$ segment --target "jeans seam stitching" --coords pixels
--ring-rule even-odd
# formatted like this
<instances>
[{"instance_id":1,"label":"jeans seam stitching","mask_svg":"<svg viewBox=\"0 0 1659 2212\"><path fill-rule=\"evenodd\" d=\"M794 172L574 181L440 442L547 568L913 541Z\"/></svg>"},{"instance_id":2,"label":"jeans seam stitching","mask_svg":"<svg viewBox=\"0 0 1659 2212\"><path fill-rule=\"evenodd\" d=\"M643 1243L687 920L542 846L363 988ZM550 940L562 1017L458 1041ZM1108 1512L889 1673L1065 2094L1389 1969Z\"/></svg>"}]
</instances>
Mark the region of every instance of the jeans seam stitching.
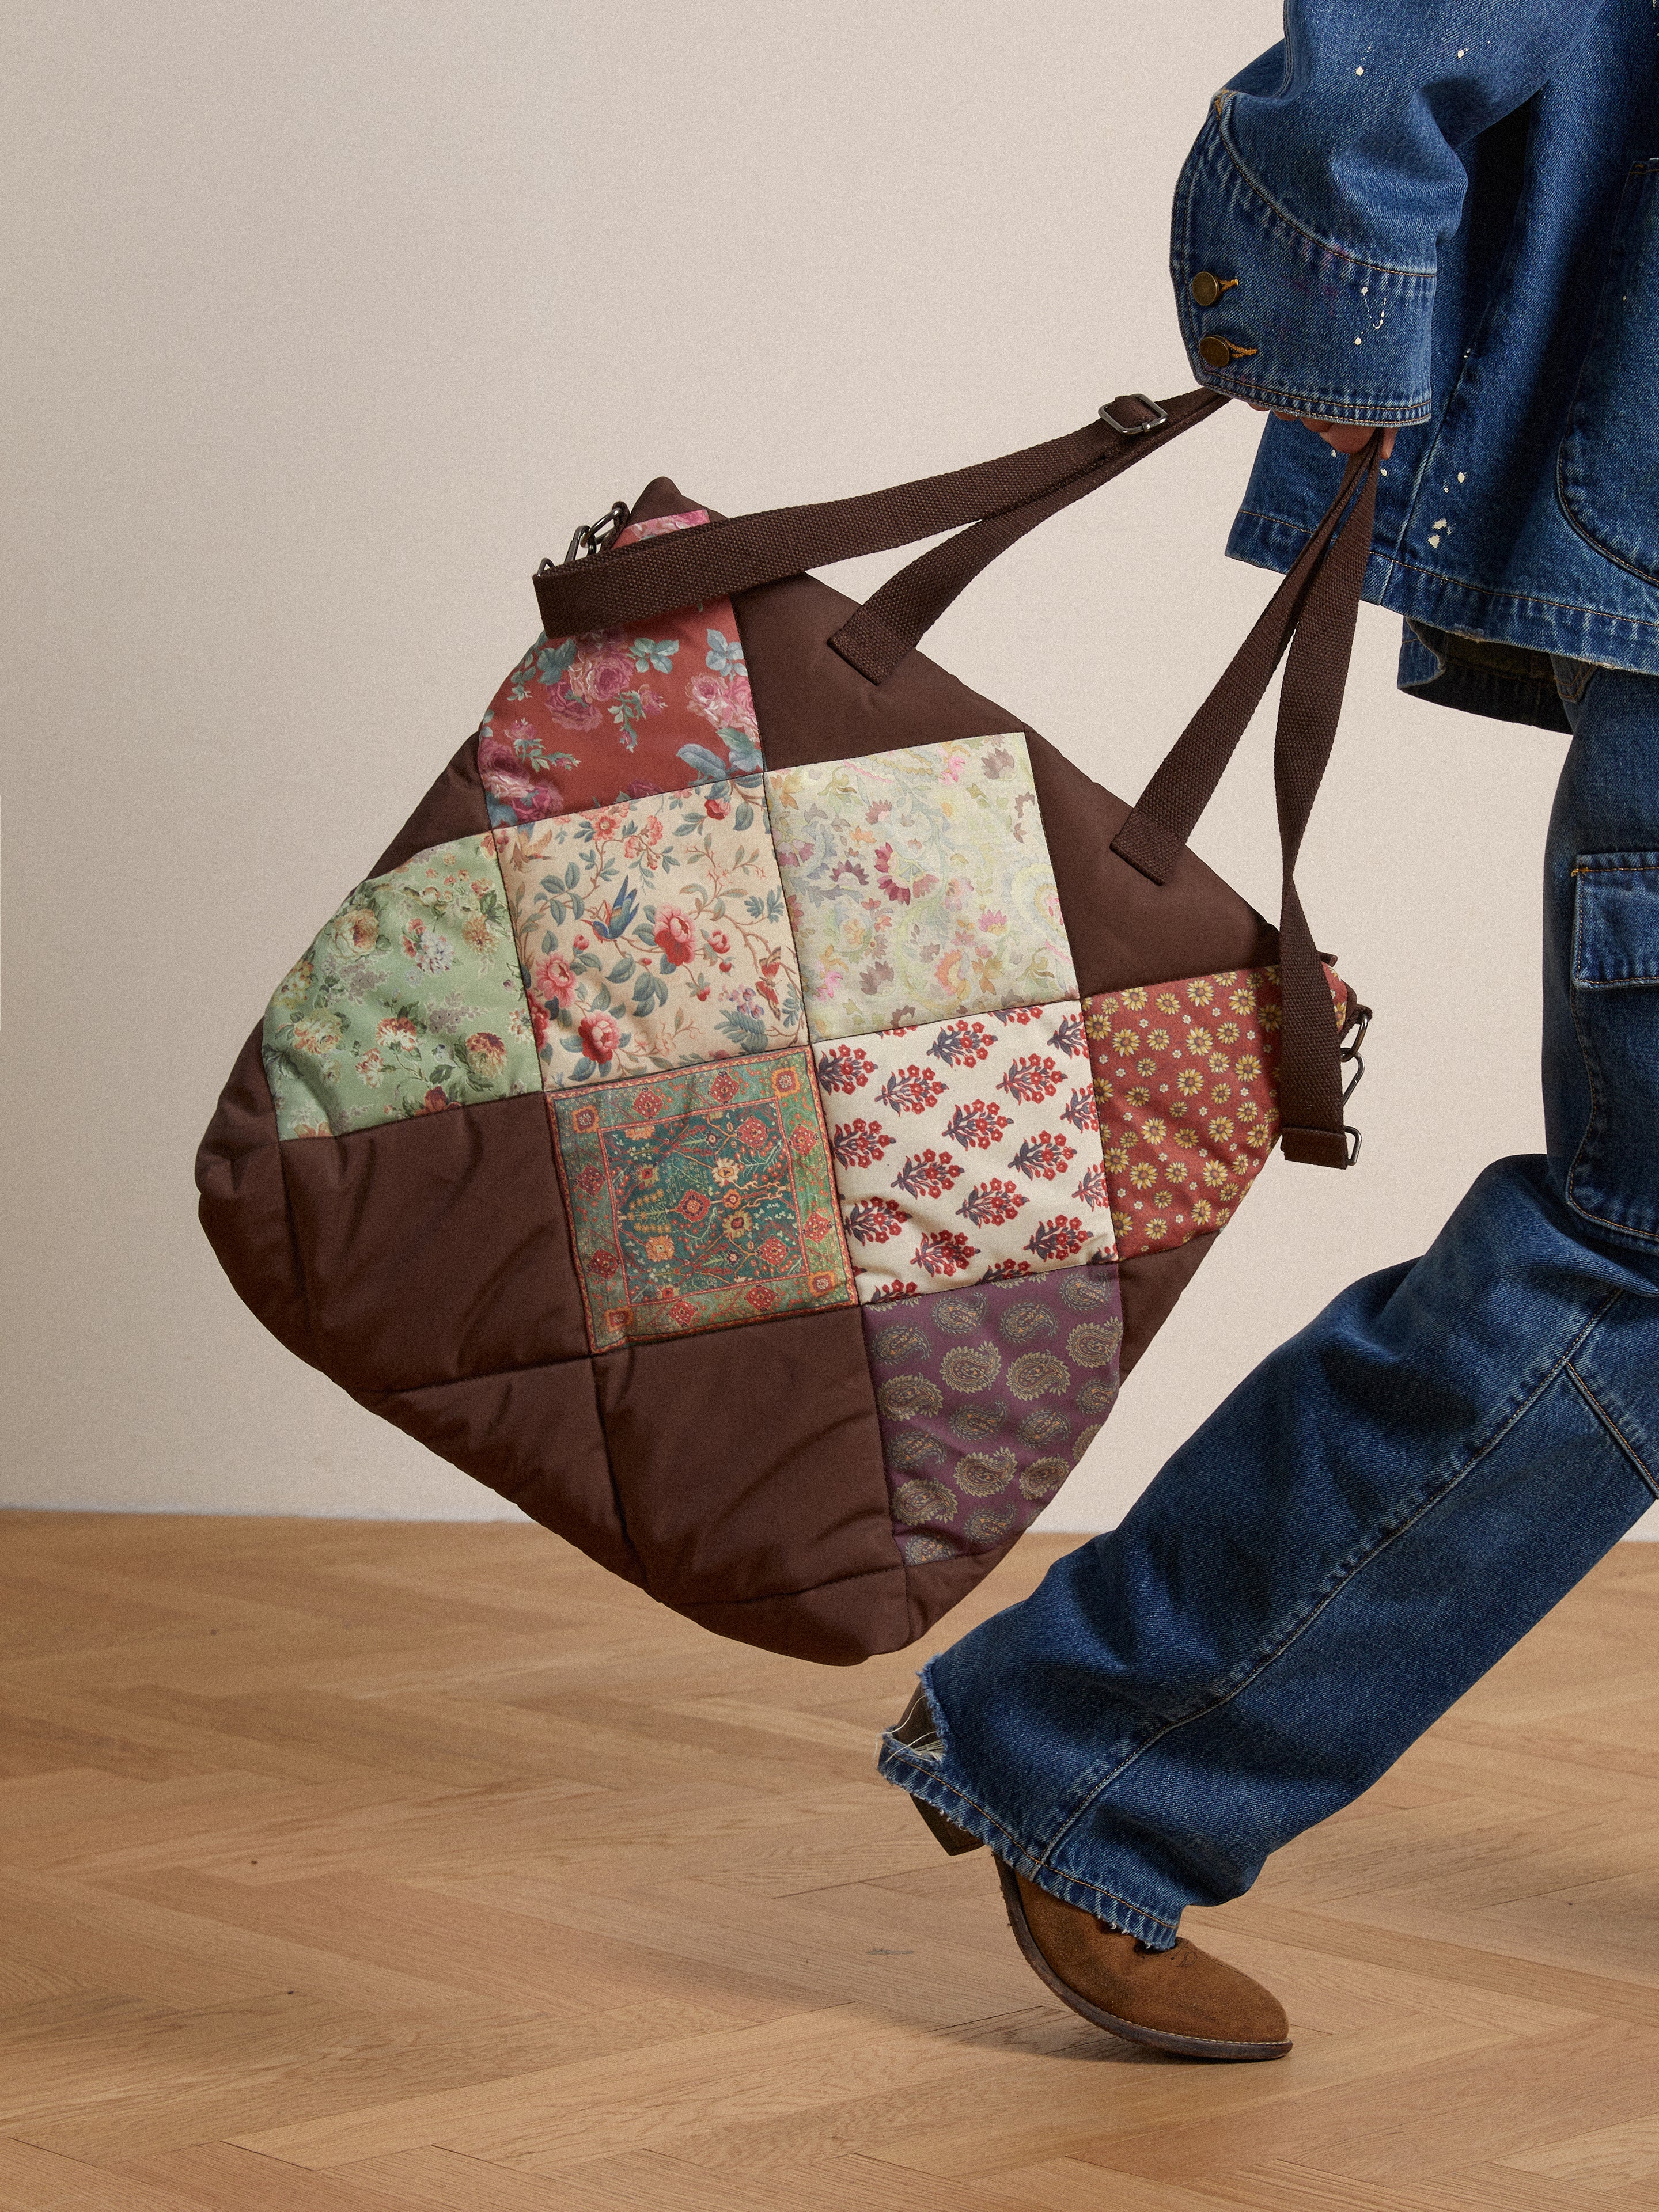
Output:
<instances>
[{"instance_id":1,"label":"jeans seam stitching","mask_svg":"<svg viewBox=\"0 0 1659 2212\"><path fill-rule=\"evenodd\" d=\"M1052 1853L1101 1796L1162 1738L1211 1715L1241 1695L1298 1640L1357 1575L1454 1491L1507 1436L1568 1365L1608 1310L1623 1293L1615 1291L1600 1305L1567 1348L1467 1463L1430 1495L1424 1497L1405 1521L1377 1541L1336 1580L1322 1597L1267 1651L1236 1685L1194 1711L1168 1721L1093 1788L1045 1850L1040 1864L1052 1864Z\"/></svg>"},{"instance_id":2,"label":"jeans seam stitching","mask_svg":"<svg viewBox=\"0 0 1659 2212\"><path fill-rule=\"evenodd\" d=\"M1583 936L1582 903L1576 895L1570 978L1567 989L1568 1006L1590 1093L1590 1115L1564 1181L1566 1203L1583 1218L1620 1235L1650 1244L1659 1243L1659 1232L1643 1229L1605 1213L1598 1213L1579 1200L1575 1192L1581 1168L1586 1168L1585 1154L1604 1103L1596 1066L1581 1017L1581 985L1577 980Z\"/></svg>"},{"instance_id":3,"label":"jeans seam stitching","mask_svg":"<svg viewBox=\"0 0 1659 2212\"><path fill-rule=\"evenodd\" d=\"M1655 1477L1610 1412L1602 1403L1570 1358L1565 1371L1595 1416L1602 1423L1621 1450L1625 1454L1647 1486L1656 1498L1659 1498L1659 1480Z\"/></svg>"}]
</instances>

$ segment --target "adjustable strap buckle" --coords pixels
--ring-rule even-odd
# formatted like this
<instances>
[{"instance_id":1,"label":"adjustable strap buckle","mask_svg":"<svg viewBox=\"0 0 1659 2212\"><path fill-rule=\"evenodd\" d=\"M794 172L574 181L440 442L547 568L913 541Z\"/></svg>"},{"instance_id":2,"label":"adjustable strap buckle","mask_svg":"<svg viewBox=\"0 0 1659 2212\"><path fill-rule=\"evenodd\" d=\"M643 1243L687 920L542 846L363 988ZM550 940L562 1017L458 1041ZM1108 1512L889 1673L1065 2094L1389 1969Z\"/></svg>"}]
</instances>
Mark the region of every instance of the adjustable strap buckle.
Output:
<instances>
[{"instance_id":1,"label":"adjustable strap buckle","mask_svg":"<svg viewBox=\"0 0 1659 2212\"><path fill-rule=\"evenodd\" d=\"M1119 396L1112 402L1101 406L1098 410L1099 418L1119 434L1127 437L1140 436L1165 424L1169 419L1166 410L1142 392ZM1146 410L1146 419L1125 422L1113 410L1132 403Z\"/></svg>"},{"instance_id":2,"label":"adjustable strap buckle","mask_svg":"<svg viewBox=\"0 0 1659 2212\"><path fill-rule=\"evenodd\" d=\"M594 522L578 526L570 541L564 557L564 566L607 550L626 522L629 511L626 503L616 501L606 514Z\"/></svg>"}]
</instances>

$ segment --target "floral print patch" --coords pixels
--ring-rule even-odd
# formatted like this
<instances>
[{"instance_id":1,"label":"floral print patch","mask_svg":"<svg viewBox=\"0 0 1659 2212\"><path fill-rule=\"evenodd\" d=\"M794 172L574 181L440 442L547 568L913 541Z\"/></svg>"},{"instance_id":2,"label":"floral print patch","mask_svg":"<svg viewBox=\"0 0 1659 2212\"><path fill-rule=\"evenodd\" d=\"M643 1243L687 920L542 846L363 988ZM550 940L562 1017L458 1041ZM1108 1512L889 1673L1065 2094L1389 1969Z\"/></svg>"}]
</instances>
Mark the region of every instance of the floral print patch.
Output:
<instances>
[{"instance_id":1,"label":"floral print patch","mask_svg":"<svg viewBox=\"0 0 1659 2212\"><path fill-rule=\"evenodd\" d=\"M1015 732L779 770L768 777L773 828L800 962L810 1030L815 1040L857 1036L891 1026L1076 997L1077 984L1023 734Z\"/></svg>"},{"instance_id":2,"label":"floral print patch","mask_svg":"<svg viewBox=\"0 0 1659 2212\"><path fill-rule=\"evenodd\" d=\"M707 511L698 508L627 525L614 539L614 548L619 549L650 538L704 525L710 519Z\"/></svg>"},{"instance_id":3,"label":"floral print patch","mask_svg":"<svg viewBox=\"0 0 1659 2212\"><path fill-rule=\"evenodd\" d=\"M1055 1494L1112 1411L1118 1393L1123 1326L1116 1267L1099 1262L1077 1270L955 1291L898 1308L867 1307L863 1315L895 1534L902 1556L913 1565L996 1547L1027 1526Z\"/></svg>"},{"instance_id":4,"label":"floral print patch","mask_svg":"<svg viewBox=\"0 0 1659 2212\"><path fill-rule=\"evenodd\" d=\"M763 778L746 777L495 833L514 920L546 1087L634 1076L805 1042L800 988L789 921L768 828Z\"/></svg>"},{"instance_id":5,"label":"floral print patch","mask_svg":"<svg viewBox=\"0 0 1659 2212\"><path fill-rule=\"evenodd\" d=\"M836 1181L861 1301L867 1304L1081 1266L1113 1252L1112 1224L1081 1006L1075 1000L998 1011L820 1045L814 1054L828 1123Z\"/></svg>"},{"instance_id":6,"label":"floral print patch","mask_svg":"<svg viewBox=\"0 0 1659 2212\"><path fill-rule=\"evenodd\" d=\"M284 979L266 1010L263 1044L264 1063L283 1139L339 1134L387 1121L534 1091L539 1087L536 1058L500 873L491 839L484 835L430 848L389 873L359 884Z\"/></svg>"},{"instance_id":7,"label":"floral print patch","mask_svg":"<svg viewBox=\"0 0 1659 2212\"><path fill-rule=\"evenodd\" d=\"M1273 1147L1278 1131L1277 1084L1282 1016L1279 971L1272 966L1101 994L1083 1002L1119 1258L1177 1246L1225 1225ZM1338 1019L1345 1008L1346 988L1327 968Z\"/></svg>"},{"instance_id":8,"label":"floral print patch","mask_svg":"<svg viewBox=\"0 0 1659 2212\"><path fill-rule=\"evenodd\" d=\"M790 1051L552 1096L549 1100L594 1350L852 1303L853 1293L837 1218L823 1126L806 1053Z\"/></svg>"},{"instance_id":9,"label":"floral print patch","mask_svg":"<svg viewBox=\"0 0 1659 2212\"><path fill-rule=\"evenodd\" d=\"M763 765L753 704L735 613L724 599L652 617L649 623L577 637L538 640L497 692L478 733L478 757L491 823L526 823L757 772ZM707 522L704 510L626 528L616 541L618 546Z\"/></svg>"}]
</instances>

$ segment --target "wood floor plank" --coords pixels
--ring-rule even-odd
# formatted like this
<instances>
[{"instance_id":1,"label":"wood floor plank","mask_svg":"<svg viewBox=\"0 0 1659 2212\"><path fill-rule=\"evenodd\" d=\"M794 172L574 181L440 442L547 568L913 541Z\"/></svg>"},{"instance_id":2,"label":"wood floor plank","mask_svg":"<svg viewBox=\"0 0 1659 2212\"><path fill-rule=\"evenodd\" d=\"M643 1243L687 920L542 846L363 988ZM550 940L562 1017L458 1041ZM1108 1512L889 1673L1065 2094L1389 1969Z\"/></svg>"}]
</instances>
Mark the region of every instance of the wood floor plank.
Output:
<instances>
[{"instance_id":1,"label":"wood floor plank","mask_svg":"<svg viewBox=\"0 0 1659 2212\"><path fill-rule=\"evenodd\" d=\"M855 2156L818 2157L808 2150L784 2181L771 2166L745 2176L727 2164L716 2170L699 2166L693 2157L656 2152L631 2153L576 2168L561 2168L548 2185L561 2191L580 2190L602 2192L604 2203L625 2212L1011 2212L995 2185L901 2172L875 2160Z\"/></svg>"},{"instance_id":2,"label":"wood floor plank","mask_svg":"<svg viewBox=\"0 0 1659 2212\"><path fill-rule=\"evenodd\" d=\"M997 2199L1012 2212L1237 2212L1234 2200L1202 2190L1115 2172L1104 2179L1100 2167L1069 2159L1057 2159L1024 2167L999 2170L994 2179ZM906 2190L912 2183L908 2173L894 2187Z\"/></svg>"},{"instance_id":3,"label":"wood floor plank","mask_svg":"<svg viewBox=\"0 0 1659 2212\"><path fill-rule=\"evenodd\" d=\"M1509 2153L1498 2161L1506 2168L1548 2176L1563 2182L1577 2182L1599 2191L1646 2184L1656 2202L1659 2202L1659 2081L1654 2084L1654 2109L1632 2120L1609 2126L1597 2126L1529 2150Z\"/></svg>"},{"instance_id":4,"label":"wood floor plank","mask_svg":"<svg viewBox=\"0 0 1659 2212\"><path fill-rule=\"evenodd\" d=\"M172 2191L156 2187L146 2181L51 2153L15 2138L0 2137L0 2207L6 2212L199 2212L199 2209Z\"/></svg>"},{"instance_id":5,"label":"wood floor plank","mask_svg":"<svg viewBox=\"0 0 1659 2212\"><path fill-rule=\"evenodd\" d=\"M398 2193L302 2168L220 2142L120 2163L114 2170L172 2192L182 2203L215 2212L235 2206L237 2212L418 2212L414 2201Z\"/></svg>"},{"instance_id":6,"label":"wood floor plank","mask_svg":"<svg viewBox=\"0 0 1659 2212\"><path fill-rule=\"evenodd\" d=\"M1011 1947L988 1859L948 1860L870 1767L874 1734L900 1707L926 1646L846 1671L808 1668L706 1636L534 1528L28 1514L5 1516L0 1597L0 2212L1654 2212L1659 2186L1659 1547L1622 1547L1363 1800L1273 1857L1254 1892L1186 1930L1282 1991L1298 2042L1282 2065L1223 2069L1173 2063L1098 2034L1049 1997ZM1070 1539L1033 1538L938 1631L936 1648L1031 1588Z\"/></svg>"},{"instance_id":7,"label":"wood floor plank","mask_svg":"<svg viewBox=\"0 0 1659 2212\"><path fill-rule=\"evenodd\" d=\"M443 2148L428 2146L332 2169L338 2179L397 2196L422 2212L619 2212L618 2197L601 2185L573 2176L550 2181L469 2158Z\"/></svg>"}]
</instances>

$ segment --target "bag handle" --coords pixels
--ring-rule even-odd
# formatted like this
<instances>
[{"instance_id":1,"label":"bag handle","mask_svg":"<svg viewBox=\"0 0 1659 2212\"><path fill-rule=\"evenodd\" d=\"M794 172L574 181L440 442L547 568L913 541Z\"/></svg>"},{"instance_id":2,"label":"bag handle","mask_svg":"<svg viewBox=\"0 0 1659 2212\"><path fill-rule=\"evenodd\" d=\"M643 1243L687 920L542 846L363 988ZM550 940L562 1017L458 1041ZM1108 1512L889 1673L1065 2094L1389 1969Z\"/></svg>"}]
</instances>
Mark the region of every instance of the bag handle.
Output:
<instances>
[{"instance_id":1,"label":"bag handle","mask_svg":"<svg viewBox=\"0 0 1659 2212\"><path fill-rule=\"evenodd\" d=\"M991 461L853 498L758 512L608 550L594 558L541 564L534 583L546 635L555 638L606 629L677 607L735 593L856 556L887 550L1022 509L1069 485L1078 498L1179 436L1226 404L1226 395L1199 389L1157 404L1138 394L1119 398L1077 432ZM1002 546L989 545L957 585L957 592ZM935 616L927 615L889 665L918 641ZM893 629L903 634L906 620L889 600ZM1043 518L1033 512L1026 529Z\"/></svg>"},{"instance_id":2,"label":"bag handle","mask_svg":"<svg viewBox=\"0 0 1659 2212\"><path fill-rule=\"evenodd\" d=\"M1314 617L1310 587L1363 475L1368 479L1364 497L1375 505L1375 459L1369 446L1351 459L1332 504L1229 664L1154 774L1113 842L1113 849L1156 884L1166 881L1212 796L1303 615Z\"/></svg>"},{"instance_id":3,"label":"bag handle","mask_svg":"<svg viewBox=\"0 0 1659 2212\"><path fill-rule=\"evenodd\" d=\"M1281 1149L1291 1161L1345 1169L1357 1154L1357 1133L1351 1152L1343 1119L1342 1036L1333 1015L1323 966L1296 889L1293 873L1310 813L1332 752L1344 698L1360 599L1371 549L1383 434L1379 431L1350 467L1332 513L1353 501L1311 587L1287 665L1279 702L1274 752L1275 787L1282 855L1280 937L1283 1030L1278 1083Z\"/></svg>"}]
</instances>

